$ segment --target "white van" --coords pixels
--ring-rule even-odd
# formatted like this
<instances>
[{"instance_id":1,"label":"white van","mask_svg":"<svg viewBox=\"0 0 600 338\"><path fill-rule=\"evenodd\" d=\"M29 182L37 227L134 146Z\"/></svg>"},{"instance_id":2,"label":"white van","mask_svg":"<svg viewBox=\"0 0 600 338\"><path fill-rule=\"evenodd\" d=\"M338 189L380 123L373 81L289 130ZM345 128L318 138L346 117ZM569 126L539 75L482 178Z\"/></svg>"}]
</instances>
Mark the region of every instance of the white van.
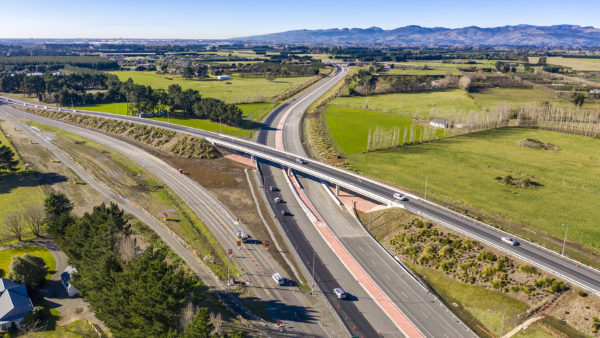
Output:
<instances>
[{"instance_id":1,"label":"white van","mask_svg":"<svg viewBox=\"0 0 600 338\"><path fill-rule=\"evenodd\" d=\"M285 280L280 274L276 272L277 273L273 273L272 277L275 282L279 285L284 285L285 281Z\"/></svg>"}]
</instances>

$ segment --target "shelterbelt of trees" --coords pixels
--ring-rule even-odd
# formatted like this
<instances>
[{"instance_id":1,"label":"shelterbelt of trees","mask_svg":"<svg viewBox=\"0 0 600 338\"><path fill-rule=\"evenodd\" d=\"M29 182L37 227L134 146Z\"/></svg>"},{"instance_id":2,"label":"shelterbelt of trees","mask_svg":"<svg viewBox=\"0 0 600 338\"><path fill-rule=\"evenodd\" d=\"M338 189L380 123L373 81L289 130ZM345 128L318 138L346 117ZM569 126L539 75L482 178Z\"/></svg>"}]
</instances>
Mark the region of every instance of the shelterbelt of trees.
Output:
<instances>
[{"instance_id":1,"label":"shelterbelt of trees","mask_svg":"<svg viewBox=\"0 0 600 338\"><path fill-rule=\"evenodd\" d=\"M98 70L112 70L119 69L119 65L116 61L97 56L59 56L37 55L35 56L20 56L0 57L0 70L17 71L27 69L34 69L39 72L62 69L65 65L68 65Z\"/></svg>"},{"instance_id":2,"label":"shelterbelt of trees","mask_svg":"<svg viewBox=\"0 0 600 338\"><path fill-rule=\"evenodd\" d=\"M0 91L10 93L19 93L37 96L40 101L50 103L55 102L63 106L79 106L104 103L129 102L128 113L168 111L186 116L217 121L233 126L240 126L242 121L242 111L234 105L226 103L218 99L202 97L198 91L190 89L182 90L181 86L174 84L168 87L168 90L154 89L149 86L136 84L130 79L124 82L119 80L115 75L100 73L91 73L64 75L53 75L49 73L39 76L28 76L22 73L14 74L5 73L0 76ZM93 95L90 90L96 91Z\"/></svg>"}]
</instances>

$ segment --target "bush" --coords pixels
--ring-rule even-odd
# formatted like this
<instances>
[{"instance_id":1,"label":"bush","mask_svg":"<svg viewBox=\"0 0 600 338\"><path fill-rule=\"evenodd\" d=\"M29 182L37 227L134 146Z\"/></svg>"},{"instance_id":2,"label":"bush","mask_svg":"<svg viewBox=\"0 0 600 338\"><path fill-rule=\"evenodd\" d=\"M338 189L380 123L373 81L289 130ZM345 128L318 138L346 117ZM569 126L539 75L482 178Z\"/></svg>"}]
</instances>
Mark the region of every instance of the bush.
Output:
<instances>
[{"instance_id":1,"label":"bush","mask_svg":"<svg viewBox=\"0 0 600 338\"><path fill-rule=\"evenodd\" d=\"M453 251L452 247L451 247L447 245L443 247L439 250L439 256L442 257L446 257L451 255Z\"/></svg>"},{"instance_id":2,"label":"bush","mask_svg":"<svg viewBox=\"0 0 600 338\"><path fill-rule=\"evenodd\" d=\"M557 280L553 281L550 288L550 292L553 293L560 292L566 289L566 287L562 281L555 281Z\"/></svg>"},{"instance_id":3,"label":"bush","mask_svg":"<svg viewBox=\"0 0 600 338\"><path fill-rule=\"evenodd\" d=\"M520 265L518 268L521 272L529 274L535 274L537 273L537 269L535 267L527 265Z\"/></svg>"},{"instance_id":4,"label":"bush","mask_svg":"<svg viewBox=\"0 0 600 338\"><path fill-rule=\"evenodd\" d=\"M495 279L491 281L492 288L493 287L497 289L498 289L502 288L505 284L505 281L501 279Z\"/></svg>"},{"instance_id":5,"label":"bush","mask_svg":"<svg viewBox=\"0 0 600 338\"><path fill-rule=\"evenodd\" d=\"M483 251L478 254L477 259L481 261L482 260L492 261L496 261L497 259L497 257L492 253L488 251Z\"/></svg>"},{"instance_id":6,"label":"bush","mask_svg":"<svg viewBox=\"0 0 600 338\"><path fill-rule=\"evenodd\" d=\"M10 271L7 277L15 282L25 284L29 286L34 286L41 285L45 278L47 272L47 268L44 260L40 257L34 256L26 253L24 256L17 256L13 257L9 267Z\"/></svg>"},{"instance_id":7,"label":"bush","mask_svg":"<svg viewBox=\"0 0 600 338\"><path fill-rule=\"evenodd\" d=\"M587 297L587 293L581 290L578 291L578 296L583 297Z\"/></svg>"}]
</instances>

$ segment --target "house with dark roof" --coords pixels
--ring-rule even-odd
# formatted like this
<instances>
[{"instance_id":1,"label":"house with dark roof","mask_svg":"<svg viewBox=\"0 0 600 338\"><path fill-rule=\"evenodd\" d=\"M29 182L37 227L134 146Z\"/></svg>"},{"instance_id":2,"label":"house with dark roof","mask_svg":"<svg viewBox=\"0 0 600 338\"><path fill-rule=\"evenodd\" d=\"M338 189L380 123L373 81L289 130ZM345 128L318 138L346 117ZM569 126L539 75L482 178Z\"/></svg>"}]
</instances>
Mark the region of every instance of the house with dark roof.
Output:
<instances>
[{"instance_id":1,"label":"house with dark roof","mask_svg":"<svg viewBox=\"0 0 600 338\"><path fill-rule=\"evenodd\" d=\"M13 325L17 327L20 325L25 315L33 310L33 305L30 299L25 285L17 283L7 279L0 278L0 331L6 331Z\"/></svg>"}]
</instances>

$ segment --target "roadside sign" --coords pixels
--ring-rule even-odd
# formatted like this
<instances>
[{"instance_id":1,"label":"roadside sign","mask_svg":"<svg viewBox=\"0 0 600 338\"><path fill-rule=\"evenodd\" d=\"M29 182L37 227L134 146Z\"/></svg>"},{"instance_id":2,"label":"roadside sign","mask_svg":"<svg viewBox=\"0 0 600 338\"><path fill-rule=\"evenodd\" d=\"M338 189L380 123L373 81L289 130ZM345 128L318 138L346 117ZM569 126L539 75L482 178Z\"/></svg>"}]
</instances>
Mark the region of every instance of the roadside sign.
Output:
<instances>
[{"instance_id":1,"label":"roadside sign","mask_svg":"<svg viewBox=\"0 0 600 338\"><path fill-rule=\"evenodd\" d=\"M269 246L269 241L265 241L265 247L267 251Z\"/></svg>"},{"instance_id":2,"label":"roadside sign","mask_svg":"<svg viewBox=\"0 0 600 338\"><path fill-rule=\"evenodd\" d=\"M238 250L239 249L241 248L241 240L238 240L237 243Z\"/></svg>"},{"instance_id":3,"label":"roadside sign","mask_svg":"<svg viewBox=\"0 0 600 338\"><path fill-rule=\"evenodd\" d=\"M228 254L231 255L232 255L233 251L232 249L228 249Z\"/></svg>"}]
</instances>

